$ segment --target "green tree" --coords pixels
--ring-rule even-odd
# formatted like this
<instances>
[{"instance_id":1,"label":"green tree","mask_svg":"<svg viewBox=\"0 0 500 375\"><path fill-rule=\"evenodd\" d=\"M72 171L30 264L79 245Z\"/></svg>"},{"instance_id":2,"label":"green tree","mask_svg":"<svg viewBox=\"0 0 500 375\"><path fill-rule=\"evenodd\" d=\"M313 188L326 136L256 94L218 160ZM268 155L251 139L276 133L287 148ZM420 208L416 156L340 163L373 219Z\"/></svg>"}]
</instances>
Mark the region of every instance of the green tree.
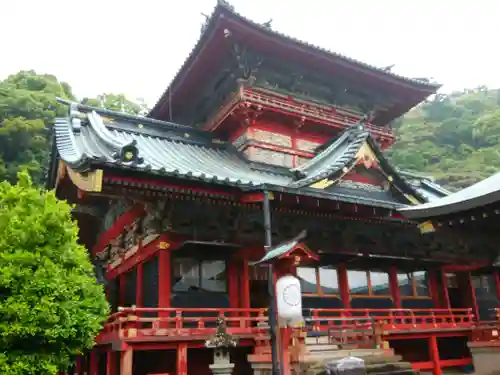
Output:
<instances>
[{"instance_id":1,"label":"green tree","mask_svg":"<svg viewBox=\"0 0 500 375\"><path fill-rule=\"evenodd\" d=\"M56 116L64 115L67 110L66 106L56 103L56 96L71 100L74 99L70 86L63 82L59 82L53 75L40 75L32 71L21 71L0 82L0 180L7 180L11 182L15 182L18 170L28 169L35 183L39 184L45 179L50 151L49 130L53 123Z\"/></svg>"},{"instance_id":2,"label":"green tree","mask_svg":"<svg viewBox=\"0 0 500 375\"><path fill-rule=\"evenodd\" d=\"M467 89L460 92L454 92L448 95L442 94L437 95L408 113L394 130L398 139L394 145L387 153L395 165L402 169L434 175L438 182L451 189L460 189L487 177L500 170L500 90L489 89L483 86L474 89Z\"/></svg>"},{"instance_id":3,"label":"green tree","mask_svg":"<svg viewBox=\"0 0 500 375\"><path fill-rule=\"evenodd\" d=\"M46 178L51 147L50 130L56 116L65 116L67 112L67 106L56 101L57 97L69 100L76 100L70 85L64 82L59 81L55 76L47 74L38 74L33 70L21 71L8 77L0 83L0 181L5 180L15 184L17 173L21 170L28 170L35 184L42 184ZM122 94L103 94L87 100L88 104L138 115L147 114L147 107L140 101L131 101Z\"/></svg>"},{"instance_id":4,"label":"green tree","mask_svg":"<svg viewBox=\"0 0 500 375\"><path fill-rule=\"evenodd\" d=\"M89 105L108 109L120 112L124 112L129 114L138 115L143 115L147 114L148 110L147 106L140 100L132 101L127 98L124 94L116 94L106 93L98 95L96 98L85 99L84 102Z\"/></svg>"},{"instance_id":5,"label":"green tree","mask_svg":"<svg viewBox=\"0 0 500 375\"><path fill-rule=\"evenodd\" d=\"M5 181L0 184L0 317L0 373L4 375L53 375L59 370L67 368L75 356L92 347L94 340L109 312L103 289L96 281L86 249L77 243L78 232L77 225L71 218L71 208L67 203L57 200L53 192L43 192L33 186L27 172L21 172L15 186Z\"/></svg>"}]
</instances>

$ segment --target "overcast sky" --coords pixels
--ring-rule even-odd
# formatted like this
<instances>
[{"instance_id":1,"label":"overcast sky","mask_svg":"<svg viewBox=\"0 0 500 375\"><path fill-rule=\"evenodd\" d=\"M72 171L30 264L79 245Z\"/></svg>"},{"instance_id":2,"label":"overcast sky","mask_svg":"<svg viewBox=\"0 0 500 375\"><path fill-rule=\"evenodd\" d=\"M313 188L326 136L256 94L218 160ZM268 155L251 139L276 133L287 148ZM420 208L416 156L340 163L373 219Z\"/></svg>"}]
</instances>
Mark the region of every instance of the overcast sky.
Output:
<instances>
[{"instance_id":1,"label":"overcast sky","mask_svg":"<svg viewBox=\"0 0 500 375\"><path fill-rule=\"evenodd\" d=\"M123 92L131 98L144 98L151 106L168 85L198 39L204 18L201 13L210 14L216 0L87 0L83 1L43 0L0 0L0 78L23 69L33 69L41 73L50 73L70 83L79 98L103 92ZM443 84L446 91L485 84L492 87L500 87L499 38L500 2L495 0L306 0L231 0L237 11L259 23L273 19L272 28L300 39L378 66L395 65L394 71L411 77L431 77Z\"/></svg>"}]
</instances>

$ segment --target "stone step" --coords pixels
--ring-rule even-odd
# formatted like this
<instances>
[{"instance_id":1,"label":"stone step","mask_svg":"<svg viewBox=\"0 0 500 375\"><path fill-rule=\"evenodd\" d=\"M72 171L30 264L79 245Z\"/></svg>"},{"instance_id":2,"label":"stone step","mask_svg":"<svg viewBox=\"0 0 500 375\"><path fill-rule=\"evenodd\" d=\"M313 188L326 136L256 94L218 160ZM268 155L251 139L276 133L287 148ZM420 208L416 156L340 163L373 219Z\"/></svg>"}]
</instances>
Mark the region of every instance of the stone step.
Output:
<instances>
[{"instance_id":1,"label":"stone step","mask_svg":"<svg viewBox=\"0 0 500 375\"><path fill-rule=\"evenodd\" d=\"M373 372L369 374L373 375L416 375L414 374L418 373L411 369L404 369L400 370L391 371L383 372Z\"/></svg>"},{"instance_id":2,"label":"stone step","mask_svg":"<svg viewBox=\"0 0 500 375\"><path fill-rule=\"evenodd\" d=\"M367 357L375 357L379 358L381 356L393 357L394 358L392 350L375 349L371 349L349 348L343 348L341 349L333 349L333 350L338 358L347 357L349 356L362 358Z\"/></svg>"},{"instance_id":3,"label":"stone step","mask_svg":"<svg viewBox=\"0 0 500 375\"><path fill-rule=\"evenodd\" d=\"M412 370L410 363L404 362L397 362L388 364L380 363L371 365L367 365L366 368L367 374L372 375L418 375L420 372ZM304 374L313 375L327 375L324 364L324 363L328 361L315 361L308 364L303 364L302 367L305 371Z\"/></svg>"},{"instance_id":4,"label":"stone step","mask_svg":"<svg viewBox=\"0 0 500 375\"><path fill-rule=\"evenodd\" d=\"M382 355L372 356L363 357L364 362L365 360L365 365L368 366L379 364L384 365L382 364L398 363L402 363L399 361L402 361L402 356L398 355L390 354L386 355Z\"/></svg>"},{"instance_id":5,"label":"stone step","mask_svg":"<svg viewBox=\"0 0 500 375\"><path fill-rule=\"evenodd\" d=\"M386 373L396 371L408 370L412 370L411 364L407 362L391 362L379 363L381 362L373 363L365 363L366 367L366 372L371 374L372 373Z\"/></svg>"},{"instance_id":6,"label":"stone step","mask_svg":"<svg viewBox=\"0 0 500 375\"><path fill-rule=\"evenodd\" d=\"M316 352L310 352L304 355L304 358L309 362L319 361L323 362L333 360L338 360L347 357L351 356L363 359L365 361L365 365L368 366L374 364L385 364L397 362L401 361L403 357L395 355L383 353L365 352L360 352L360 350L351 351L339 350L330 350L332 351Z\"/></svg>"},{"instance_id":7,"label":"stone step","mask_svg":"<svg viewBox=\"0 0 500 375\"><path fill-rule=\"evenodd\" d=\"M339 350L339 348L337 345L329 344L310 344L312 345L307 345L307 350L310 352L326 351L335 350Z\"/></svg>"},{"instance_id":8,"label":"stone step","mask_svg":"<svg viewBox=\"0 0 500 375\"><path fill-rule=\"evenodd\" d=\"M329 343L329 339L327 335L323 335L325 336L321 336L311 337L309 336L305 338L305 341L306 345L315 344L327 344Z\"/></svg>"}]
</instances>

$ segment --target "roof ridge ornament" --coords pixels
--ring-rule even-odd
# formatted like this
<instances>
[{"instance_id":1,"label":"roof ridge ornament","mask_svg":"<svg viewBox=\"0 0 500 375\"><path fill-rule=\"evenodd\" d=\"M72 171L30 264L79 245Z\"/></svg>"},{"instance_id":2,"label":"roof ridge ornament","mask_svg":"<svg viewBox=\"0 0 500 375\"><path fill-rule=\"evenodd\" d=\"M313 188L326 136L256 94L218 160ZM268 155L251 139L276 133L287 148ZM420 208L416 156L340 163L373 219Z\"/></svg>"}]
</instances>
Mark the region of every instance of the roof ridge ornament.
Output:
<instances>
[{"instance_id":1,"label":"roof ridge ornament","mask_svg":"<svg viewBox=\"0 0 500 375\"><path fill-rule=\"evenodd\" d=\"M236 10L235 9L234 6L227 1L225 0L217 0L217 6L221 6L232 11Z\"/></svg>"},{"instance_id":2,"label":"roof ridge ornament","mask_svg":"<svg viewBox=\"0 0 500 375\"><path fill-rule=\"evenodd\" d=\"M123 162L132 162L141 163L138 153L137 145L137 141L133 140L128 142L118 138L115 136L107 128L101 116L94 110L87 114L89 123L92 128L101 141L105 143L107 147L114 151L113 157L122 161Z\"/></svg>"}]
</instances>

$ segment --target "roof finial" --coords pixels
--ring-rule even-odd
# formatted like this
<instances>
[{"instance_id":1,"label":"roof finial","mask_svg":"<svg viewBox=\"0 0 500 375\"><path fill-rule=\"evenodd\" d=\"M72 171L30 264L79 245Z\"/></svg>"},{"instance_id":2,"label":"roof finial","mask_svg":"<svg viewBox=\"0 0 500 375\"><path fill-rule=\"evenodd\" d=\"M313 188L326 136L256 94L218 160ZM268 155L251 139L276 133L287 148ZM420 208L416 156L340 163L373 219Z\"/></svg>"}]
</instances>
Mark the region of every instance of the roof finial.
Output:
<instances>
[{"instance_id":1,"label":"roof finial","mask_svg":"<svg viewBox=\"0 0 500 375\"><path fill-rule=\"evenodd\" d=\"M271 27L273 19L271 18L270 20L262 24L262 26L266 28L271 29Z\"/></svg>"},{"instance_id":2,"label":"roof finial","mask_svg":"<svg viewBox=\"0 0 500 375\"><path fill-rule=\"evenodd\" d=\"M381 69L384 71L387 72L391 72L393 67L396 65L394 64L387 66Z\"/></svg>"},{"instance_id":3,"label":"roof finial","mask_svg":"<svg viewBox=\"0 0 500 375\"><path fill-rule=\"evenodd\" d=\"M217 4L218 6L222 6L230 10L234 11L234 6L229 3L228 1L224 0L217 0Z\"/></svg>"}]
</instances>

